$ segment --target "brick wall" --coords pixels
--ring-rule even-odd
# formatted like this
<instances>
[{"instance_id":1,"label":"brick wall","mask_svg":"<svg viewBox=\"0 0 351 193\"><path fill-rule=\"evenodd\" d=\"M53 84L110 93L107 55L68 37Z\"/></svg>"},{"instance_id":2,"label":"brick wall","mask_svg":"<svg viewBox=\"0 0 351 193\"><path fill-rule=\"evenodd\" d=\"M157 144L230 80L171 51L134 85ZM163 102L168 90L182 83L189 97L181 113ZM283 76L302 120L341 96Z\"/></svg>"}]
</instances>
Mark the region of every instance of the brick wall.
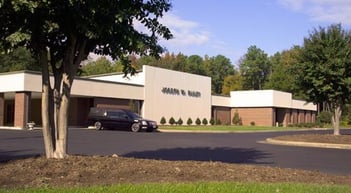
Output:
<instances>
[{"instance_id":1,"label":"brick wall","mask_svg":"<svg viewBox=\"0 0 351 193\"><path fill-rule=\"evenodd\" d=\"M239 115L242 119L242 123L247 126L251 124L251 122L255 122L255 125L258 126L273 126L274 113L274 109L272 108L233 108L231 114L232 116L232 118L237 109Z\"/></svg>"},{"instance_id":2,"label":"brick wall","mask_svg":"<svg viewBox=\"0 0 351 193\"><path fill-rule=\"evenodd\" d=\"M227 125L231 124L231 109L228 107L212 107L212 117L216 120L220 120L222 124Z\"/></svg>"},{"instance_id":3,"label":"brick wall","mask_svg":"<svg viewBox=\"0 0 351 193\"><path fill-rule=\"evenodd\" d=\"M90 109L90 101L93 99L87 98L76 98L72 97L70 100L69 114L68 118L68 122L69 126L85 126L87 121L88 114Z\"/></svg>"},{"instance_id":4,"label":"brick wall","mask_svg":"<svg viewBox=\"0 0 351 193\"><path fill-rule=\"evenodd\" d=\"M130 109L130 100L128 99L119 99L101 98L94 98L94 107L109 108L117 108L126 109Z\"/></svg>"},{"instance_id":5,"label":"brick wall","mask_svg":"<svg viewBox=\"0 0 351 193\"><path fill-rule=\"evenodd\" d=\"M15 112L14 123L14 127L25 128L26 128L26 123L31 120L30 116L29 118L30 112L31 93L27 92L19 92L15 94Z\"/></svg>"},{"instance_id":6,"label":"brick wall","mask_svg":"<svg viewBox=\"0 0 351 193\"><path fill-rule=\"evenodd\" d=\"M306 117L305 116L305 121L308 123L312 122L312 112L311 111L307 111L305 115Z\"/></svg>"},{"instance_id":7,"label":"brick wall","mask_svg":"<svg viewBox=\"0 0 351 193\"><path fill-rule=\"evenodd\" d=\"M298 110L298 123L305 123L305 111L301 110Z\"/></svg>"},{"instance_id":8,"label":"brick wall","mask_svg":"<svg viewBox=\"0 0 351 193\"><path fill-rule=\"evenodd\" d=\"M298 123L298 110L294 109L292 110L291 111L291 116L290 123L294 124Z\"/></svg>"}]
</instances>

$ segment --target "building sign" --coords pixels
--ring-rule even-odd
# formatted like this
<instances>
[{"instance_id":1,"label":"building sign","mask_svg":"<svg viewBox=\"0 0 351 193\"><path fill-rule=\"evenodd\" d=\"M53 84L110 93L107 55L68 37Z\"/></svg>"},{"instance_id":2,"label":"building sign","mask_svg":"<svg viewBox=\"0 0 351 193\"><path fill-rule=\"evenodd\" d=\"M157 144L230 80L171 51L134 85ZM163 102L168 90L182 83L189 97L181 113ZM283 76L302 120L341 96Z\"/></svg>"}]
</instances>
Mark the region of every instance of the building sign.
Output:
<instances>
[{"instance_id":1,"label":"building sign","mask_svg":"<svg viewBox=\"0 0 351 193\"><path fill-rule=\"evenodd\" d=\"M199 98L201 97L201 93L198 91L187 90L179 89L175 88L163 87L161 91L162 91L163 94L176 95L183 96L187 96L192 97Z\"/></svg>"}]
</instances>

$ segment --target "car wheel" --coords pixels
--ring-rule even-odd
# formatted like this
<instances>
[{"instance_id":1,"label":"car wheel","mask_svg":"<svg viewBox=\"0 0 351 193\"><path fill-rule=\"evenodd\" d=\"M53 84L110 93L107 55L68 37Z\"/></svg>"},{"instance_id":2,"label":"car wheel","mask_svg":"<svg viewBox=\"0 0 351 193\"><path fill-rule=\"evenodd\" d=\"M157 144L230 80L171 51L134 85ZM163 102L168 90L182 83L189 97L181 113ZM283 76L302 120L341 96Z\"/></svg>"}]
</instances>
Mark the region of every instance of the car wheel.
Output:
<instances>
[{"instance_id":1,"label":"car wheel","mask_svg":"<svg viewBox=\"0 0 351 193\"><path fill-rule=\"evenodd\" d=\"M139 132L140 128L140 127L139 123L133 123L131 127L131 131L134 132Z\"/></svg>"},{"instance_id":2,"label":"car wheel","mask_svg":"<svg viewBox=\"0 0 351 193\"><path fill-rule=\"evenodd\" d=\"M98 130L102 130L102 123L98 121L97 120L94 124L95 129Z\"/></svg>"}]
</instances>

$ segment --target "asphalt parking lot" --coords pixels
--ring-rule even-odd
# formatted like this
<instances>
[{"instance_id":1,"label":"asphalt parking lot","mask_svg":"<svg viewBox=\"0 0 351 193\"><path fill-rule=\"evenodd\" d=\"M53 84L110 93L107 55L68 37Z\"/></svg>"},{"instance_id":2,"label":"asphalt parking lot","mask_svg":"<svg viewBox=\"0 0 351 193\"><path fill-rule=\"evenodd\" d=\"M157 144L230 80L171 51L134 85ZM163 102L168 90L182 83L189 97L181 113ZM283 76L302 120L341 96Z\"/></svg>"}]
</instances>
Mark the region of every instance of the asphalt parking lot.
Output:
<instances>
[{"instance_id":1,"label":"asphalt parking lot","mask_svg":"<svg viewBox=\"0 0 351 193\"><path fill-rule=\"evenodd\" d=\"M351 150L318 148L314 147L300 147L273 145L259 142L271 137L288 134L292 132L235 133L168 133L158 132L148 133L144 132L136 133L120 131L112 131L106 130L100 131L85 129L69 129L68 146L68 154L91 155L109 155L116 154L120 156L153 159L176 160L217 161L229 163L240 163L312 170L336 174L351 175ZM44 154L44 148L41 130L25 131L0 129L0 161L12 159L16 159ZM297 133L310 132L331 132L329 131L300 131Z\"/></svg>"}]
</instances>

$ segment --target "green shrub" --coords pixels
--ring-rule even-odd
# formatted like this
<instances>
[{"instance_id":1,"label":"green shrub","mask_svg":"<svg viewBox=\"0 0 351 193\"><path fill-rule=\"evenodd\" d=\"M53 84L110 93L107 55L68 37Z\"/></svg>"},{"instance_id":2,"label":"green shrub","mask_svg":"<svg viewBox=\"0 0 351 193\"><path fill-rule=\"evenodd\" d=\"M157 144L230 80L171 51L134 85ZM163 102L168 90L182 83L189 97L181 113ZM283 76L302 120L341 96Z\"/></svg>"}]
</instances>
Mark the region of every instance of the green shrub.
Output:
<instances>
[{"instance_id":1,"label":"green shrub","mask_svg":"<svg viewBox=\"0 0 351 193\"><path fill-rule=\"evenodd\" d=\"M315 128L313 127L320 128L321 128L325 125L319 122L314 122L316 123L300 123L288 124L287 127L291 127L304 128Z\"/></svg>"},{"instance_id":2,"label":"green shrub","mask_svg":"<svg viewBox=\"0 0 351 193\"><path fill-rule=\"evenodd\" d=\"M222 124L220 119L217 119L216 121L216 125L221 125Z\"/></svg>"},{"instance_id":3,"label":"green shrub","mask_svg":"<svg viewBox=\"0 0 351 193\"><path fill-rule=\"evenodd\" d=\"M182 125L183 123L183 121L180 117L177 122L178 125Z\"/></svg>"},{"instance_id":4,"label":"green shrub","mask_svg":"<svg viewBox=\"0 0 351 193\"><path fill-rule=\"evenodd\" d=\"M175 124L175 120L172 116L169 120L169 124L171 125Z\"/></svg>"},{"instance_id":5,"label":"green shrub","mask_svg":"<svg viewBox=\"0 0 351 193\"><path fill-rule=\"evenodd\" d=\"M160 121L160 124L164 125L166 122L166 118L164 117L162 117Z\"/></svg>"},{"instance_id":6,"label":"green shrub","mask_svg":"<svg viewBox=\"0 0 351 193\"><path fill-rule=\"evenodd\" d=\"M187 121L187 125L192 125L193 122L191 118L189 117Z\"/></svg>"},{"instance_id":7,"label":"green shrub","mask_svg":"<svg viewBox=\"0 0 351 193\"><path fill-rule=\"evenodd\" d=\"M331 123L331 119L333 115L332 114L331 112L327 111L323 111L319 113L317 117L317 121L324 124L329 124Z\"/></svg>"},{"instance_id":8,"label":"green shrub","mask_svg":"<svg viewBox=\"0 0 351 193\"><path fill-rule=\"evenodd\" d=\"M240 117L238 112L237 110L234 114L233 118L232 119L232 123L235 125L239 125L240 123L241 118Z\"/></svg>"},{"instance_id":9,"label":"green shrub","mask_svg":"<svg viewBox=\"0 0 351 193\"><path fill-rule=\"evenodd\" d=\"M207 125L208 123L207 119L205 117L202 121L203 126L204 125Z\"/></svg>"},{"instance_id":10,"label":"green shrub","mask_svg":"<svg viewBox=\"0 0 351 193\"><path fill-rule=\"evenodd\" d=\"M201 121L198 117L195 122L197 126L198 125L201 125Z\"/></svg>"},{"instance_id":11,"label":"green shrub","mask_svg":"<svg viewBox=\"0 0 351 193\"><path fill-rule=\"evenodd\" d=\"M251 126L255 126L255 121L251 121L250 124Z\"/></svg>"},{"instance_id":12,"label":"green shrub","mask_svg":"<svg viewBox=\"0 0 351 193\"><path fill-rule=\"evenodd\" d=\"M215 124L215 122L214 118L211 118L210 120L210 124L213 125Z\"/></svg>"}]
</instances>

